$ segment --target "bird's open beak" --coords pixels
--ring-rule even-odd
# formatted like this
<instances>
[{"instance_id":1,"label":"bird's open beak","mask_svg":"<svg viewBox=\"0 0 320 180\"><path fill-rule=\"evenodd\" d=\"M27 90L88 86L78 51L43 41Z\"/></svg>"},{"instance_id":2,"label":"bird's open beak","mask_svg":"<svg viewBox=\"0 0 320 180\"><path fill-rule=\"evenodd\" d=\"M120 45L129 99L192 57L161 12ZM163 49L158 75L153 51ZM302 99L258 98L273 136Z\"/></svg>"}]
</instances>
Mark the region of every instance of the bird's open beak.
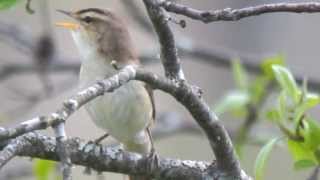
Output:
<instances>
[{"instance_id":1,"label":"bird's open beak","mask_svg":"<svg viewBox=\"0 0 320 180\"><path fill-rule=\"evenodd\" d=\"M74 30L75 30L79 28L79 24L70 22L58 22L54 24L57 26L59 26L67 29Z\"/></svg>"},{"instance_id":2,"label":"bird's open beak","mask_svg":"<svg viewBox=\"0 0 320 180\"><path fill-rule=\"evenodd\" d=\"M79 28L80 26L79 24L71 22L58 22L54 24L57 26L58 26L68 29L75 30ZM57 12L59 12L73 18L75 18L74 14L71 12L66 11L62 10L57 10Z\"/></svg>"}]
</instances>

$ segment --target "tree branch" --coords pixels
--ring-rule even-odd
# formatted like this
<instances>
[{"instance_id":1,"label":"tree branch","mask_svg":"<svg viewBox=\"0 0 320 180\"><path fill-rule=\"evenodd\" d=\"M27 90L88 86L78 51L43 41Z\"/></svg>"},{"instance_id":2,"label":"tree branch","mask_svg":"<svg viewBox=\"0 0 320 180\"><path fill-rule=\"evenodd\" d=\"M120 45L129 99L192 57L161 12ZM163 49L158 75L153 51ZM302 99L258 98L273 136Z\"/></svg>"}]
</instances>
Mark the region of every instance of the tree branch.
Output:
<instances>
[{"instance_id":1,"label":"tree branch","mask_svg":"<svg viewBox=\"0 0 320 180\"><path fill-rule=\"evenodd\" d=\"M19 141L15 139L12 140L8 142L10 143L6 143L9 141L5 141L5 144L2 140L1 144L3 147L4 143L5 145L2 149L1 147L0 156L0 169L8 162L19 153L23 151L24 148L28 145L30 145L28 141ZM3 130L3 128L0 129Z\"/></svg>"},{"instance_id":2,"label":"tree branch","mask_svg":"<svg viewBox=\"0 0 320 180\"><path fill-rule=\"evenodd\" d=\"M126 152L118 148L107 147L101 145L91 144L77 138L74 138L66 140L66 147L70 154L71 160L74 164L92 168L100 172L104 171L128 174L137 175L147 175L154 178L165 179L192 179L196 180L209 179L218 176L222 173L217 168L216 164L210 164L207 162L184 160L185 161L159 157L155 165L149 157L134 153ZM57 143L55 138L44 136L37 133L29 133L19 137L14 140L20 143L28 144L23 151L19 152L19 156L23 156L59 161L59 156L57 150ZM208 172L209 167L215 171Z\"/></svg>"},{"instance_id":3,"label":"tree branch","mask_svg":"<svg viewBox=\"0 0 320 180\"><path fill-rule=\"evenodd\" d=\"M148 12L150 18L153 24L155 30L159 38L159 40L161 48L161 58L165 71L166 77L173 79L181 80L185 80L183 71L181 67L180 60L178 57L177 48L176 48L174 36L168 24L168 21L166 13L159 5L159 4L158 0L143 0L144 3Z\"/></svg>"},{"instance_id":4,"label":"tree branch","mask_svg":"<svg viewBox=\"0 0 320 180\"><path fill-rule=\"evenodd\" d=\"M199 20L205 23L209 23L217 21L237 21L244 18L253 16L257 16L262 14L278 12L304 13L316 13L320 12L320 3L316 2L289 3L282 3L266 4L238 9L234 9L228 8L220 10L207 11L203 11L195 9L182 5L169 1L163 1L162 5L167 11L186 16L190 18L195 20Z\"/></svg>"}]
</instances>

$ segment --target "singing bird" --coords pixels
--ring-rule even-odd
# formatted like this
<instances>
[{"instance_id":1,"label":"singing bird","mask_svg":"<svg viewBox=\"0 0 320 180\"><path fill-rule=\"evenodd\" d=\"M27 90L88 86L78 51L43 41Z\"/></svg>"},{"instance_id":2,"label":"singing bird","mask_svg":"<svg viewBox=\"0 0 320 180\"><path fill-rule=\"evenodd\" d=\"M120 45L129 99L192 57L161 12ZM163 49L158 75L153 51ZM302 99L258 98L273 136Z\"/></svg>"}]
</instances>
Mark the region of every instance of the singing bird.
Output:
<instances>
[{"instance_id":1,"label":"singing bird","mask_svg":"<svg viewBox=\"0 0 320 180\"><path fill-rule=\"evenodd\" d=\"M89 8L73 12L69 12L61 10L57 11L72 17L77 23L67 22L55 23L58 25L70 29L74 41L82 57L80 73L80 87L87 87L97 81L111 76L117 73L118 69L127 65L133 65L140 66L140 61L126 25L119 16L109 10L94 8ZM152 89L145 83L138 81L131 81L110 93L106 93L102 96L96 98L85 105L89 114L97 126L105 130L122 144L126 150L144 154L150 153L153 145L149 131L150 126L155 117L155 110ZM144 180L149 178L139 176L130 176L131 180ZM111 63L115 63L117 68Z\"/></svg>"}]
</instances>

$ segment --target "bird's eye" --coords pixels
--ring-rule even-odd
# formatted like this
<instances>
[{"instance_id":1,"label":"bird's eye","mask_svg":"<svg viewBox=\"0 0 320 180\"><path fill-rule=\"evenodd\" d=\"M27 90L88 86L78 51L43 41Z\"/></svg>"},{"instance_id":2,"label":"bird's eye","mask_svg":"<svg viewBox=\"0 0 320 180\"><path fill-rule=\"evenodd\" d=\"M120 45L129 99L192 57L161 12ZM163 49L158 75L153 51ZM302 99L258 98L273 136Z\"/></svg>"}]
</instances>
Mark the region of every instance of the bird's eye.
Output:
<instances>
[{"instance_id":1,"label":"bird's eye","mask_svg":"<svg viewBox=\"0 0 320 180\"><path fill-rule=\"evenodd\" d=\"M84 16L86 17L82 18L82 22L83 21L87 23L93 22L91 21L94 20L90 17L88 16Z\"/></svg>"}]
</instances>

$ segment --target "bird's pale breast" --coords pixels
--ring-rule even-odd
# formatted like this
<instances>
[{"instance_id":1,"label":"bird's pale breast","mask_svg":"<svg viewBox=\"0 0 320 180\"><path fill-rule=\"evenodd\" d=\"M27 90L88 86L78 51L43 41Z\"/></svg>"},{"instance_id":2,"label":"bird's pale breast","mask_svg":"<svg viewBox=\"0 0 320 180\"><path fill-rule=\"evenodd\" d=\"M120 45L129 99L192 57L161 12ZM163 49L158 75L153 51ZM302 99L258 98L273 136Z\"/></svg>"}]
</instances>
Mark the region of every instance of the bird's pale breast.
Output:
<instances>
[{"instance_id":1,"label":"bird's pale breast","mask_svg":"<svg viewBox=\"0 0 320 180\"><path fill-rule=\"evenodd\" d=\"M86 105L87 110L97 126L106 130L111 135L122 142L136 141L140 140L139 136L142 134L152 119L152 106L149 95L145 88L143 83L138 81L132 81L110 93L106 93L102 96L98 97ZM95 47L88 47L89 43L83 42L83 38L77 38L77 34L73 33L73 37L75 40L79 50L84 49L80 53L83 57L80 73L80 87L83 88L90 86L97 81L113 75L116 71L106 59L95 53Z\"/></svg>"}]
</instances>

